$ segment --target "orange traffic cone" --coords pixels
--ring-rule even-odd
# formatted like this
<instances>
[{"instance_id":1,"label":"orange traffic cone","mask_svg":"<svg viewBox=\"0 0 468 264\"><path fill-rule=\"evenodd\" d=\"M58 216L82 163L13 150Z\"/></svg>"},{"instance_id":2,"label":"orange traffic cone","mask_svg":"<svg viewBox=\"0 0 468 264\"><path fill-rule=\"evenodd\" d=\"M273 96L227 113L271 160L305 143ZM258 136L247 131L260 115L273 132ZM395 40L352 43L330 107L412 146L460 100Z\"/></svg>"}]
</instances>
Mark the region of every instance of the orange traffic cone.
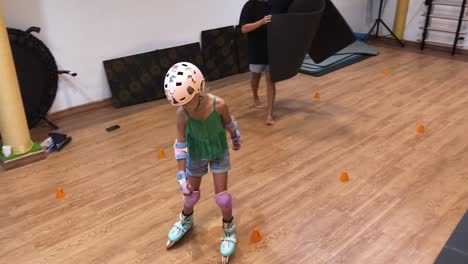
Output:
<instances>
[{"instance_id":1,"label":"orange traffic cone","mask_svg":"<svg viewBox=\"0 0 468 264\"><path fill-rule=\"evenodd\" d=\"M418 128L418 133L423 134L425 131L425 129L424 125L421 124Z\"/></svg>"},{"instance_id":2,"label":"orange traffic cone","mask_svg":"<svg viewBox=\"0 0 468 264\"><path fill-rule=\"evenodd\" d=\"M320 100L320 93L318 92L316 92L314 97L316 100Z\"/></svg>"},{"instance_id":3,"label":"orange traffic cone","mask_svg":"<svg viewBox=\"0 0 468 264\"><path fill-rule=\"evenodd\" d=\"M383 72L386 77L388 74L388 69L386 68L384 68Z\"/></svg>"},{"instance_id":4,"label":"orange traffic cone","mask_svg":"<svg viewBox=\"0 0 468 264\"><path fill-rule=\"evenodd\" d=\"M259 228L254 228L254 230L252 232L250 240L253 242L258 242L262 240L260 233L258 229Z\"/></svg>"},{"instance_id":5,"label":"orange traffic cone","mask_svg":"<svg viewBox=\"0 0 468 264\"><path fill-rule=\"evenodd\" d=\"M63 189L60 187L58 189L57 187L56 195L56 199L63 199L65 196Z\"/></svg>"},{"instance_id":6,"label":"orange traffic cone","mask_svg":"<svg viewBox=\"0 0 468 264\"><path fill-rule=\"evenodd\" d=\"M158 160L162 160L167 158L167 157L163 149L161 148L160 148L158 156Z\"/></svg>"},{"instance_id":7,"label":"orange traffic cone","mask_svg":"<svg viewBox=\"0 0 468 264\"><path fill-rule=\"evenodd\" d=\"M347 172L345 171L344 171L341 176L340 179L341 182L348 182L349 180L349 176Z\"/></svg>"}]
</instances>

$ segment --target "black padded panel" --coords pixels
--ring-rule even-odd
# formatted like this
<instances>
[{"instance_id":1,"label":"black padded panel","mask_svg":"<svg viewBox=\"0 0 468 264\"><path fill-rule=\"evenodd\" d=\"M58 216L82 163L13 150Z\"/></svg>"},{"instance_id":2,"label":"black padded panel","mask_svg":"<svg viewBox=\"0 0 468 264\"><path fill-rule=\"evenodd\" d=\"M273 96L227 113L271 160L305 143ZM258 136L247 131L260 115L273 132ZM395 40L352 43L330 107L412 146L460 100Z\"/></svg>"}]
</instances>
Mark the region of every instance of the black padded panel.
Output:
<instances>
[{"instance_id":1,"label":"black padded panel","mask_svg":"<svg viewBox=\"0 0 468 264\"><path fill-rule=\"evenodd\" d=\"M201 35L202 43L202 49L206 70L205 76L208 81L212 81L234 75L239 73L238 66L235 43L236 34L233 26L224 27L210 30L202 31Z\"/></svg>"},{"instance_id":2,"label":"black padded panel","mask_svg":"<svg viewBox=\"0 0 468 264\"><path fill-rule=\"evenodd\" d=\"M183 45L155 51L148 52L111 60L105 61L104 65L109 83L112 93L114 107L117 108L138 104L165 98L163 86L164 82L164 76L169 69L176 63L183 61L191 62L196 65L203 71L203 56L202 56L199 43L190 43L192 44Z\"/></svg>"},{"instance_id":3,"label":"black padded panel","mask_svg":"<svg viewBox=\"0 0 468 264\"><path fill-rule=\"evenodd\" d=\"M112 93L113 105L116 108L124 107L151 101L165 97L164 91L161 86L156 85L160 80L163 74L159 62L158 53L155 51L104 61L104 66L108 82Z\"/></svg>"},{"instance_id":4,"label":"black padded panel","mask_svg":"<svg viewBox=\"0 0 468 264\"><path fill-rule=\"evenodd\" d=\"M308 54L317 64L323 61L349 45L356 41L356 38L348 24L334 5L330 0L325 0L326 6L322 16L321 25L310 47Z\"/></svg>"},{"instance_id":5,"label":"black padded panel","mask_svg":"<svg viewBox=\"0 0 468 264\"><path fill-rule=\"evenodd\" d=\"M47 114L55 99L58 85L58 72L56 62L52 54L45 44L31 33L16 29L8 28L8 33L13 55L24 107L29 128L36 126L42 118Z\"/></svg>"},{"instance_id":6,"label":"black padded panel","mask_svg":"<svg viewBox=\"0 0 468 264\"><path fill-rule=\"evenodd\" d=\"M236 38L235 36L236 49L236 53L238 69L238 73L244 73L249 71L248 50L248 42L247 35L242 33L241 30L240 26L236 26L235 30Z\"/></svg>"},{"instance_id":7,"label":"black padded panel","mask_svg":"<svg viewBox=\"0 0 468 264\"><path fill-rule=\"evenodd\" d=\"M164 49L158 51L160 64L162 71L161 79L158 85L160 85L163 91L164 76L171 67L175 64L179 62L189 62L195 65L204 73L206 72L204 65L204 61L202 53L200 48L200 44L198 42Z\"/></svg>"},{"instance_id":8,"label":"black padded panel","mask_svg":"<svg viewBox=\"0 0 468 264\"><path fill-rule=\"evenodd\" d=\"M296 75L301 67L305 56L310 46L320 25L321 17L324 7L325 6L317 4L311 5L305 0L296 0L291 4L290 9L295 13L281 14L277 14L273 15L272 20L268 25L268 38L271 81L276 82L288 79ZM301 9L305 12L300 13Z\"/></svg>"},{"instance_id":9,"label":"black padded panel","mask_svg":"<svg viewBox=\"0 0 468 264\"><path fill-rule=\"evenodd\" d=\"M189 62L195 65L202 71L206 79L206 69L204 65L204 60L201 51L199 43L192 43L190 44L183 45L160 50L159 49L160 66L161 64L162 74L159 80L155 85L162 91L164 97L164 76L173 65L180 62Z\"/></svg>"}]
</instances>

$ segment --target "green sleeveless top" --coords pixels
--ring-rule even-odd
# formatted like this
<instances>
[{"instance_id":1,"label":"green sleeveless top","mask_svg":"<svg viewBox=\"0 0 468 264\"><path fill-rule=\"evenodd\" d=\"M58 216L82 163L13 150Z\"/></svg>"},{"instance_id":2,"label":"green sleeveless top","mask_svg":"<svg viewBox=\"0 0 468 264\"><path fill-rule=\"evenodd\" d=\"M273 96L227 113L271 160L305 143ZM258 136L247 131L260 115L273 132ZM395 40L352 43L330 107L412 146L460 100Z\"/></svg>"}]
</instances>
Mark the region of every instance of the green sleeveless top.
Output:
<instances>
[{"instance_id":1,"label":"green sleeveless top","mask_svg":"<svg viewBox=\"0 0 468 264\"><path fill-rule=\"evenodd\" d=\"M213 98L213 111L206 119L202 120L192 119L184 107L184 110L188 117L186 128L186 132L188 152L191 159L199 159L216 160L222 158L228 149L226 134L222 124L221 115L216 110L216 97Z\"/></svg>"}]
</instances>

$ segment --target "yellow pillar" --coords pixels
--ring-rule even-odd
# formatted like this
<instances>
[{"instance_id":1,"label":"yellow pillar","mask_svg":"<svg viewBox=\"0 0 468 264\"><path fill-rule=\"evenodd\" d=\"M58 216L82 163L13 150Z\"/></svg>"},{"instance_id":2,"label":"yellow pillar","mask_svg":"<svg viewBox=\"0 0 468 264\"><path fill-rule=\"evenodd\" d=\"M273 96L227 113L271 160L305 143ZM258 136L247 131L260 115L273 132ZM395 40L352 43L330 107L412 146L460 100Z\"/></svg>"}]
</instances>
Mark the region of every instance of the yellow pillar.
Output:
<instances>
[{"instance_id":1,"label":"yellow pillar","mask_svg":"<svg viewBox=\"0 0 468 264\"><path fill-rule=\"evenodd\" d=\"M0 7L0 92L0 132L2 139L3 145L11 146L13 154L24 154L32 148L32 144L27 123L21 95L12 53L1 6Z\"/></svg>"},{"instance_id":2,"label":"yellow pillar","mask_svg":"<svg viewBox=\"0 0 468 264\"><path fill-rule=\"evenodd\" d=\"M395 16L394 28L393 29L396 36L400 39L404 39L405 28L406 26L406 22L410 0L398 0Z\"/></svg>"}]
</instances>

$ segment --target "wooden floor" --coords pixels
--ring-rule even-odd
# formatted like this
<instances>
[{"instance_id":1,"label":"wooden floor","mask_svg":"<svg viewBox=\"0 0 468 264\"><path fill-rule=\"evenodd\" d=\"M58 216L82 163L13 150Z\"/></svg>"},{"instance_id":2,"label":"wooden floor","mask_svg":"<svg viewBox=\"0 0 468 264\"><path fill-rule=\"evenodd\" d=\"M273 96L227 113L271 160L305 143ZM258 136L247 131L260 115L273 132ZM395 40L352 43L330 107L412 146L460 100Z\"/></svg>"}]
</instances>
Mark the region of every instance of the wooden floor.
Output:
<instances>
[{"instance_id":1,"label":"wooden floor","mask_svg":"<svg viewBox=\"0 0 468 264\"><path fill-rule=\"evenodd\" d=\"M320 78L301 75L278 85L276 114L278 121L275 126L264 126L264 113L252 110L248 81L242 81L213 92L225 99L239 122L244 138L243 150L232 154L233 168L230 175L230 189L234 197L234 214L238 224L239 244L231 263L393 263L432 263L468 207L468 63L464 60L390 47L377 47L382 54ZM195 211L195 228L181 244L168 251L164 247L169 229L177 219L182 203L175 178L176 167L171 148L175 135L175 108L163 101L108 121L96 111L72 122L89 124L67 131L74 139L63 151L48 156L47 160L21 169L0 173L0 263L68 264L111 263L218 263L220 259L221 216L213 198L212 178L206 175L202 187L202 198ZM261 242L253 244L248 240L253 227L258 227L263 237ZM169 159L161 162L156 159L159 147L166 149ZM66 197L62 200L55 200L56 187L63 187ZM339 182L340 174L345 170L350 174L350 182ZM112 133L106 133L105 128L118 123L122 128ZM418 124L426 125L426 134L417 133ZM321 101L314 101L315 91L321 92ZM88 123L90 118L96 118L102 122ZM388 68L388 76L383 75L384 68Z\"/></svg>"}]
</instances>

